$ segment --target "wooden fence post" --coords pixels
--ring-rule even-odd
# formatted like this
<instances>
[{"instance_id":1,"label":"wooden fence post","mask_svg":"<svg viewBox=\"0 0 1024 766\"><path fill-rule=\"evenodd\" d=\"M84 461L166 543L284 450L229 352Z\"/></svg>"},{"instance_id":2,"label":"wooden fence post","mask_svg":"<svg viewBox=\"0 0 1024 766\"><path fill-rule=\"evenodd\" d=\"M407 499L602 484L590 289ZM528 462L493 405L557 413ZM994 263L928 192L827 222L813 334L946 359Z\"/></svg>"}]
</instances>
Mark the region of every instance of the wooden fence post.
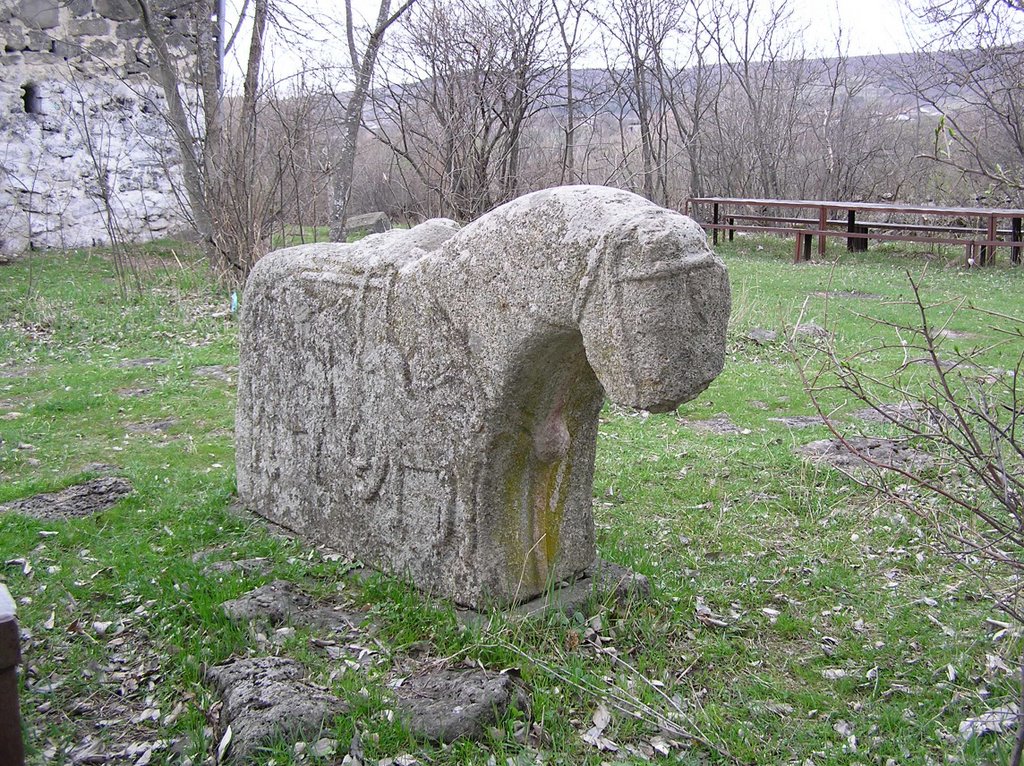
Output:
<instances>
[{"instance_id":1,"label":"wooden fence post","mask_svg":"<svg viewBox=\"0 0 1024 766\"><path fill-rule=\"evenodd\" d=\"M20 637L15 604L6 586L0 583L0 765L24 766L24 750L21 731L18 696L18 677L17 670L21 660Z\"/></svg>"}]
</instances>

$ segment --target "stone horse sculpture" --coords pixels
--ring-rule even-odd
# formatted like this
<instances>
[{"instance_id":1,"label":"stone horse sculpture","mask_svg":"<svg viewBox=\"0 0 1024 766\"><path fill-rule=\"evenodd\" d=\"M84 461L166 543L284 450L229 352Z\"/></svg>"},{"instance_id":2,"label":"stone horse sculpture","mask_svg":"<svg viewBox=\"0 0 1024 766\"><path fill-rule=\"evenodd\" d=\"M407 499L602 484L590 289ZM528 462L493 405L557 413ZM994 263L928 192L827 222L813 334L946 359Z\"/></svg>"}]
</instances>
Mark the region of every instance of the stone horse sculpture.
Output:
<instances>
[{"instance_id":1,"label":"stone horse sculpture","mask_svg":"<svg viewBox=\"0 0 1024 766\"><path fill-rule=\"evenodd\" d=\"M624 191L579 185L537 192L508 203L461 229L449 220L430 220L410 230L394 230L351 244L331 243L290 248L262 258L248 279L242 312L237 431L237 488L247 507L307 539L327 544L379 569L410 577L417 586L469 606L503 605L526 600L586 569L595 559L592 489L598 416L605 394L618 404L658 412L669 411L704 390L722 369L730 298L726 267L708 248L702 229L691 220Z\"/></svg>"}]
</instances>

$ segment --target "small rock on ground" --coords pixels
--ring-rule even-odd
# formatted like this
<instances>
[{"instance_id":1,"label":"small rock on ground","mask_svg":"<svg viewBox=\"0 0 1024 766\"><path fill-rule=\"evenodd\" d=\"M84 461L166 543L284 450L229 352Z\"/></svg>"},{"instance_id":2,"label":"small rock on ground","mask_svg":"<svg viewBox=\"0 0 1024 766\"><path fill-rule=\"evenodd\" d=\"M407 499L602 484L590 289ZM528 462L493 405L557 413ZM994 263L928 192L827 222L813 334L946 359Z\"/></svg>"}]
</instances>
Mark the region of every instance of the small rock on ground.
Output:
<instances>
[{"instance_id":1,"label":"small rock on ground","mask_svg":"<svg viewBox=\"0 0 1024 766\"><path fill-rule=\"evenodd\" d=\"M237 762L245 761L266 740L284 734L300 739L316 738L334 715L347 711L347 705L340 699L306 681L304 667L295 660L277 657L261 657L234 661L207 669L206 679L216 687L223 700L222 723L231 726L232 736L227 758Z\"/></svg>"},{"instance_id":2,"label":"small rock on ground","mask_svg":"<svg viewBox=\"0 0 1024 766\"><path fill-rule=\"evenodd\" d=\"M911 471L919 471L929 468L934 462L930 456L923 452L904 445L894 440L868 437L848 437L849 448L839 441L834 439L818 440L797 448L797 453L817 463L822 462L842 470L854 470L872 467L876 464L884 468L889 466Z\"/></svg>"},{"instance_id":3,"label":"small rock on ground","mask_svg":"<svg viewBox=\"0 0 1024 766\"><path fill-rule=\"evenodd\" d=\"M754 327L748 332L746 337L751 340L760 345L768 344L776 341L777 337L777 332L763 328Z\"/></svg>"},{"instance_id":4,"label":"small rock on ground","mask_svg":"<svg viewBox=\"0 0 1024 766\"><path fill-rule=\"evenodd\" d=\"M68 487L58 492L40 494L0 505L0 512L16 512L39 519L62 519L84 517L110 508L133 491L132 485L125 479L120 477L101 477Z\"/></svg>"},{"instance_id":5,"label":"small rock on ground","mask_svg":"<svg viewBox=\"0 0 1024 766\"><path fill-rule=\"evenodd\" d=\"M416 674L406 679L395 691L399 713L410 731L429 740L448 743L460 738L479 739L484 737L488 728L497 722L510 705L516 704L525 707L525 696L514 679L507 674L476 670L439 669Z\"/></svg>"},{"instance_id":6,"label":"small rock on ground","mask_svg":"<svg viewBox=\"0 0 1024 766\"><path fill-rule=\"evenodd\" d=\"M238 598L224 602L222 607L227 616L234 621L243 621L264 620L274 624L282 623L303 609L308 607L311 602L310 598L299 590L293 583L281 580L276 580L247 593Z\"/></svg>"},{"instance_id":7,"label":"small rock on ground","mask_svg":"<svg viewBox=\"0 0 1024 766\"><path fill-rule=\"evenodd\" d=\"M224 602L222 608L227 616L234 621L265 621L275 625L287 622L333 630L347 630L361 623L362 617L328 605L317 605L292 582L277 580L247 593L237 599Z\"/></svg>"}]
</instances>

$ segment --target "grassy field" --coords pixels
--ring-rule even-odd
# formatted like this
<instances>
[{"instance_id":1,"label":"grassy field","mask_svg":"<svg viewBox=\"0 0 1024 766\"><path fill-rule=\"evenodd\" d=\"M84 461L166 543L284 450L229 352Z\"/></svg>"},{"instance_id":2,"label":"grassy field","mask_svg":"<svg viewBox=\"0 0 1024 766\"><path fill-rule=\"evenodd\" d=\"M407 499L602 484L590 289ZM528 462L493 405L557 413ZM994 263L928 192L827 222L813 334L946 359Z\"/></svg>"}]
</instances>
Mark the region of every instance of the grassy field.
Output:
<instances>
[{"instance_id":1,"label":"grassy field","mask_svg":"<svg viewBox=\"0 0 1024 766\"><path fill-rule=\"evenodd\" d=\"M339 743L336 754L319 757L279 741L257 762L340 764L354 730L360 730L367 764L408 754L431 764L644 762L802 764L1005 763L1012 735L962 739L957 730L966 719L1014 702L1021 635L987 620L1001 620L976 576L935 553L931 529L830 469L794 456L793 447L828 435L823 425L796 430L771 418L814 414L793 356L783 342L759 345L746 337L755 326L784 333L799 321L828 327L840 349L870 349L880 330L860 314L891 319L909 317L907 269L918 278L940 315L962 296L990 312L1019 313L1024 291L1024 270L1004 268L964 270L952 261L880 248L855 258L835 250L836 263L792 266L790 241L740 239L720 250L730 269L734 304L727 369L705 394L673 414L648 416L608 406L603 416L594 493L600 553L651 578L653 598L627 607L596 605L593 614L516 623L497 615L483 627L461 628L451 607L426 601L402 583L380 576L354 577L349 562L273 534L255 520L233 511L233 381L237 329L227 296L184 254L154 247L143 261L146 288L141 295L122 301L110 261L101 254L38 255L0 270L0 503L59 489L114 467L136 490L110 511L64 522L0 513L0 578L16 597L26 638L22 706L30 764L71 763L73 754L120 750L124 763L209 763L217 747L216 697L202 681L202 667L234 656L279 652L305 661L313 678L349 700L353 710L322 735ZM520 672L530 692L530 713L510 713L486 741L442 748L414 740L389 716L388 675L411 651ZM375 625L376 661L342 673L307 627L274 632L231 624L218 605L272 579L292 579L313 595L342 597ZM268 558L263 572L210 573L209 558ZM612 710L603 751L581 739L601 704ZM954 315L949 327L983 341L991 332L984 314ZM1011 342L986 353L984 365L1011 369L1022 350ZM714 744L715 750L658 732L659 715ZM736 426L734 434L707 434L693 423L725 413ZM894 360L878 354L866 362L882 369Z\"/></svg>"}]
</instances>

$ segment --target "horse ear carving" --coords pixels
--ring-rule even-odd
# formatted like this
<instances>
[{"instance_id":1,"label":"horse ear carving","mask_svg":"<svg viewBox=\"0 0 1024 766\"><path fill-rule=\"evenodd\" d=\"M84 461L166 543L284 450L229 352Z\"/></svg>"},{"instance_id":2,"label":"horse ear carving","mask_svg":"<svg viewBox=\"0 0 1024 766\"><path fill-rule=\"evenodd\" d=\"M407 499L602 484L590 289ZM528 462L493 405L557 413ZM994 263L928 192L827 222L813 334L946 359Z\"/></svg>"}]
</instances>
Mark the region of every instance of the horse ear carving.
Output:
<instances>
[{"instance_id":1,"label":"horse ear carving","mask_svg":"<svg viewBox=\"0 0 1024 766\"><path fill-rule=\"evenodd\" d=\"M555 582L572 579L595 561L591 499L598 417L605 395L624 405L663 412L700 393L722 369L730 290L725 269L694 222L624 191L583 186L542 191L514 200L461 229L441 220L369 237L359 243L304 246L277 252L261 260L248 280L241 320L241 354L236 432L239 495L252 511L374 567L406 577L425 590L474 607L528 600Z\"/></svg>"}]
</instances>

